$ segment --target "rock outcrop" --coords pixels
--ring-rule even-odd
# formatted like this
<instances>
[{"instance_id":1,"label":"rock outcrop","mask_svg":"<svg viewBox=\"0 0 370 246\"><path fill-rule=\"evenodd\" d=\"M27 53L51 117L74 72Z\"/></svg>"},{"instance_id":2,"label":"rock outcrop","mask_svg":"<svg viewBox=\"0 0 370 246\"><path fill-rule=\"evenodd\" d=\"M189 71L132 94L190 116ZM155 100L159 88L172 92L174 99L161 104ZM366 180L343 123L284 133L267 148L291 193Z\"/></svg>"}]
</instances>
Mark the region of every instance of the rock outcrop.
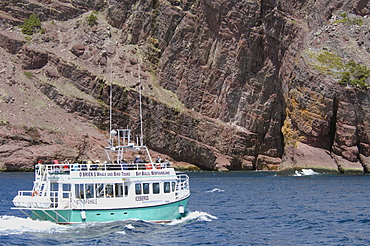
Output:
<instances>
[{"instance_id":1,"label":"rock outcrop","mask_svg":"<svg viewBox=\"0 0 370 246\"><path fill-rule=\"evenodd\" d=\"M354 173L368 172L370 151L369 126L369 96L370 74L367 69L369 61L369 48L370 4L364 0L348 1L311 0L306 2L285 0L277 1L195 0L141 1L89 1L22 1L4 1L0 5L0 57L0 79L4 82L0 92L0 120L4 132L1 136L0 168L13 169L38 160L102 158L96 149L83 148L76 142L81 141L90 145L103 146L104 132L108 130L108 112L110 83L113 89L113 121L116 126L130 126L138 131L138 87L142 86L145 136L146 143L152 150L168 155L176 161L184 161L208 170L279 170L283 172L306 168L331 172ZM36 13L42 22L44 32L25 37L18 26L32 13ZM33 129L43 136L41 140L27 137L27 129ZM21 146L11 132L16 127L23 137ZM87 19L92 14L97 16L97 24L91 25ZM55 146L65 149L67 153L54 151ZM20 162L19 156L26 156L28 161ZM70 119L60 123L60 119Z\"/></svg>"}]
</instances>

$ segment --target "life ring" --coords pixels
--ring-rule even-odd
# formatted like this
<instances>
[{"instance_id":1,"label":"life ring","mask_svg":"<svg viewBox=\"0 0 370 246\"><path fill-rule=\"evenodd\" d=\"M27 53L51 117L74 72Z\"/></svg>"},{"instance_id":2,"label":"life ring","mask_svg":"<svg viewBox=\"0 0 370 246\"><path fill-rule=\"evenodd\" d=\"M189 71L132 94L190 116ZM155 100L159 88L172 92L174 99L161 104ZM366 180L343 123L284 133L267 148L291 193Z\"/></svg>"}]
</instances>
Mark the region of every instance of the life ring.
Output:
<instances>
[{"instance_id":1,"label":"life ring","mask_svg":"<svg viewBox=\"0 0 370 246\"><path fill-rule=\"evenodd\" d=\"M39 192L35 190L35 191L32 192L32 197L37 196L39 196Z\"/></svg>"}]
</instances>

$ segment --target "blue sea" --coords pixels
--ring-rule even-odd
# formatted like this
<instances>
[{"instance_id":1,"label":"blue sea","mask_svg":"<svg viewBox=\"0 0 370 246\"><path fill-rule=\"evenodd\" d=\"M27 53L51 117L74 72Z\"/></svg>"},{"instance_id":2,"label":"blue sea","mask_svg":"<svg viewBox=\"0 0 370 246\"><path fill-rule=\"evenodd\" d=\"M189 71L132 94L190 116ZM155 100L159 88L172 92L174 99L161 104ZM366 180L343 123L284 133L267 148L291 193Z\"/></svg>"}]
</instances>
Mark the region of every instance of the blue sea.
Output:
<instances>
[{"instance_id":1,"label":"blue sea","mask_svg":"<svg viewBox=\"0 0 370 246\"><path fill-rule=\"evenodd\" d=\"M0 173L0 245L162 245L353 245L370 245L370 176L324 175L312 172L300 173L290 176L279 176L272 172L189 172L192 194L189 204L190 214L183 219L167 224L156 224L143 221L131 220L103 223L92 223L70 226L30 220L17 210L11 210L12 200L19 190L28 190L32 188L33 173Z\"/></svg>"}]
</instances>

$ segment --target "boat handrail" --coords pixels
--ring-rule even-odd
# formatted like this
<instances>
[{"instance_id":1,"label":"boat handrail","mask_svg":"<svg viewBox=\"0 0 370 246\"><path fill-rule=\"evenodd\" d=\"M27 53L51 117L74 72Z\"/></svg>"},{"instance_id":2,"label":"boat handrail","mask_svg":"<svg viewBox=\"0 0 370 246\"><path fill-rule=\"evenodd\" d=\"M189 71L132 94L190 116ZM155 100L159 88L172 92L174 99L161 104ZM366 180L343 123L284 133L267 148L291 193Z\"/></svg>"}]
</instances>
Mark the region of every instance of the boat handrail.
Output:
<instances>
[{"instance_id":1,"label":"boat handrail","mask_svg":"<svg viewBox=\"0 0 370 246\"><path fill-rule=\"evenodd\" d=\"M26 190L28 191L22 190L24 191L18 191L18 196L44 196L46 194L48 194L48 192L39 191L35 190Z\"/></svg>"},{"instance_id":2,"label":"boat handrail","mask_svg":"<svg viewBox=\"0 0 370 246\"><path fill-rule=\"evenodd\" d=\"M92 164L87 163L59 164L38 164L36 167L36 171L38 175L44 176L46 173L51 174L67 174L73 171L109 171L120 170L124 171L129 170L142 170L161 169L170 168L172 163L170 162L163 162L159 163L123 163L119 164L115 163L90 163Z\"/></svg>"},{"instance_id":3,"label":"boat handrail","mask_svg":"<svg viewBox=\"0 0 370 246\"><path fill-rule=\"evenodd\" d=\"M28 191L22 190L20 191L18 191L18 195L21 196L32 196L33 191L31 190L26 190Z\"/></svg>"},{"instance_id":4,"label":"boat handrail","mask_svg":"<svg viewBox=\"0 0 370 246\"><path fill-rule=\"evenodd\" d=\"M177 177L178 182L177 183L175 190L179 197L179 198L183 198L189 196L190 194L189 180L189 176L185 174L178 174Z\"/></svg>"}]
</instances>

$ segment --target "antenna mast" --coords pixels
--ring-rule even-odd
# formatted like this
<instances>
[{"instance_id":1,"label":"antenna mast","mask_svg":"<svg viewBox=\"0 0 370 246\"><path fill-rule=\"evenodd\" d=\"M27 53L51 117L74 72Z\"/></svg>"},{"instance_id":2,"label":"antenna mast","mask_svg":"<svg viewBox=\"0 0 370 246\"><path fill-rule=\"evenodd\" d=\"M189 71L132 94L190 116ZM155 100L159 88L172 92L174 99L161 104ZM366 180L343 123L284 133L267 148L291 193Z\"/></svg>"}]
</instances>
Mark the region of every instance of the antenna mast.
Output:
<instances>
[{"instance_id":1,"label":"antenna mast","mask_svg":"<svg viewBox=\"0 0 370 246\"><path fill-rule=\"evenodd\" d=\"M109 66L111 67L110 72L110 97L109 95L110 100L109 113L109 131L111 135L112 129L112 64Z\"/></svg>"},{"instance_id":2,"label":"antenna mast","mask_svg":"<svg viewBox=\"0 0 370 246\"><path fill-rule=\"evenodd\" d=\"M141 83L140 70L140 61L139 59L138 66L138 71L139 87L139 105L140 121L140 146L143 146L143 127L142 110L142 95L141 91L142 89Z\"/></svg>"}]
</instances>

